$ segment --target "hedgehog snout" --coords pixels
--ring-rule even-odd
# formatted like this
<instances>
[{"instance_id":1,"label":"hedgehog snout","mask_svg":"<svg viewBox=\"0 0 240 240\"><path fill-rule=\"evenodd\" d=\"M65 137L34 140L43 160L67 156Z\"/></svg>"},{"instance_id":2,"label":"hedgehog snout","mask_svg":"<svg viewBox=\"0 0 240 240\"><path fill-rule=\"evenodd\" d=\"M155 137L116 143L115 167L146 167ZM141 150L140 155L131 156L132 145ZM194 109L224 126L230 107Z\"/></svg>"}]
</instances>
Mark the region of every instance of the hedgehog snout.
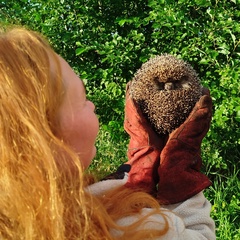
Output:
<instances>
[{"instance_id":1,"label":"hedgehog snout","mask_svg":"<svg viewBox=\"0 0 240 240\"><path fill-rule=\"evenodd\" d=\"M167 90L173 90L174 88L174 83L172 82L166 82L164 86L164 89Z\"/></svg>"}]
</instances>

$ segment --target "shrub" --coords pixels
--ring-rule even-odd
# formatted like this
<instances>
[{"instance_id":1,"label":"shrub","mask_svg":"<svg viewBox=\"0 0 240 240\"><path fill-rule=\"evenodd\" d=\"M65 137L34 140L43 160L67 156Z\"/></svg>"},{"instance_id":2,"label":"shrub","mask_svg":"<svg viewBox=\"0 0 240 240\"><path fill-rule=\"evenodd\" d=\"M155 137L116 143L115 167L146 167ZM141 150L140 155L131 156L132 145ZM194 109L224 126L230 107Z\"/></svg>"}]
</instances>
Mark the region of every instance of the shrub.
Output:
<instances>
[{"instance_id":1,"label":"shrub","mask_svg":"<svg viewBox=\"0 0 240 240\"><path fill-rule=\"evenodd\" d=\"M125 153L128 138L123 129L123 119L124 99L126 83L131 79L138 68L153 55L167 53L175 55L189 62L199 74L202 84L210 89L214 104L214 113L211 128L203 143L202 150L206 171L215 184L207 193L211 199L214 207L214 217L219 225L222 220L222 204L230 204L228 208L231 213L225 216L229 224L233 221L235 229L240 229L238 224L232 220L238 219L239 211L236 207L239 197L234 192L234 188L239 186L239 170L240 146L240 100L239 96L240 88L239 80L240 68L239 34L240 30L239 16L240 17L239 0L220 1L214 0L180 0L176 1L164 0L121 0L90 0L74 1L66 0L56 1L22 0L18 1L10 0L0 3L1 10L0 21L7 23L24 24L30 28L41 32L49 38L56 51L61 54L80 75L86 85L89 98L95 102L101 125L101 130L97 145L101 149L92 167L104 164L102 168L110 172L126 159ZM229 187L221 184L225 178L231 181L231 187L225 191ZM226 229L219 229L218 237L227 236ZM229 233L229 239L236 239L240 234L235 232Z\"/></svg>"}]
</instances>

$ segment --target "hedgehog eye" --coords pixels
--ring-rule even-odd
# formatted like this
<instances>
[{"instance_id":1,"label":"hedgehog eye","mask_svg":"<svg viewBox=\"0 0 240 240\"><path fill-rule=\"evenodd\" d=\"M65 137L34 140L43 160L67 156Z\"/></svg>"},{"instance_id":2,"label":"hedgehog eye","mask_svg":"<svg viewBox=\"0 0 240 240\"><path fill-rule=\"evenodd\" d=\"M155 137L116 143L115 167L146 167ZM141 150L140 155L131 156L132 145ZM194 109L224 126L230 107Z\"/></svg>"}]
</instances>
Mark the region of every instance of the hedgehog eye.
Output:
<instances>
[{"instance_id":1,"label":"hedgehog eye","mask_svg":"<svg viewBox=\"0 0 240 240\"><path fill-rule=\"evenodd\" d=\"M189 78L189 77L185 75L181 77L180 81L183 82L188 82Z\"/></svg>"},{"instance_id":2,"label":"hedgehog eye","mask_svg":"<svg viewBox=\"0 0 240 240\"><path fill-rule=\"evenodd\" d=\"M174 82L175 81L174 78L170 77L169 77L166 82Z\"/></svg>"},{"instance_id":3,"label":"hedgehog eye","mask_svg":"<svg viewBox=\"0 0 240 240\"><path fill-rule=\"evenodd\" d=\"M180 82L181 88L182 88L186 89L190 87L189 81L189 77L187 76L183 76L182 78L181 76Z\"/></svg>"},{"instance_id":4,"label":"hedgehog eye","mask_svg":"<svg viewBox=\"0 0 240 240\"><path fill-rule=\"evenodd\" d=\"M164 83L160 81L159 77L155 77L154 79L155 85L156 85L158 90L164 90Z\"/></svg>"},{"instance_id":5,"label":"hedgehog eye","mask_svg":"<svg viewBox=\"0 0 240 240\"><path fill-rule=\"evenodd\" d=\"M189 80L188 76L182 76L180 79L180 80L174 82L174 89L178 89L187 88L189 87L188 78Z\"/></svg>"},{"instance_id":6,"label":"hedgehog eye","mask_svg":"<svg viewBox=\"0 0 240 240\"><path fill-rule=\"evenodd\" d=\"M174 83L174 88L177 89L181 89L182 87L182 85L180 81L178 81Z\"/></svg>"}]
</instances>

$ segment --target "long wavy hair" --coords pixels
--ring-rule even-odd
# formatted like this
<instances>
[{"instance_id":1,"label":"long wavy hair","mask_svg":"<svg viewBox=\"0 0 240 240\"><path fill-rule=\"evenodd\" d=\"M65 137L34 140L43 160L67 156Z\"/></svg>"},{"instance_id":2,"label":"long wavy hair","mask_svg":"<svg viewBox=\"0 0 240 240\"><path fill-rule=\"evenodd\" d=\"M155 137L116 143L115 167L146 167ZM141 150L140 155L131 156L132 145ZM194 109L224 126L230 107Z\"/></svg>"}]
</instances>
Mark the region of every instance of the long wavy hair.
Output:
<instances>
[{"instance_id":1,"label":"long wavy hair","mask_svg":"<svg viewBox=\"0 0 240 240\"><path fill-rule=\"evenodd\" d=\"M159 206L156 200L147 194L130 190L123 187L105 194L104 197L96 197L91 195L84 190L87 183L78 155L63 141L55 136L59 125L57 114L58 108L64 98L64 87L57 55L44 37L37 33L23 28L15 27L10 29L1 29L0 34L0 237L4 239L89 239L144 239L164 234L168 231L167 219L166 226L163 230L150 231L144 230L136 230L139 222L127 227L120 227L116 225L115 220L140 212L143 207L154 207L159 214ZM114 238L110 233L110 229L122 230L123 235ZM54 68L50 62L54 61Z\"/></svg>"}]
</instances>

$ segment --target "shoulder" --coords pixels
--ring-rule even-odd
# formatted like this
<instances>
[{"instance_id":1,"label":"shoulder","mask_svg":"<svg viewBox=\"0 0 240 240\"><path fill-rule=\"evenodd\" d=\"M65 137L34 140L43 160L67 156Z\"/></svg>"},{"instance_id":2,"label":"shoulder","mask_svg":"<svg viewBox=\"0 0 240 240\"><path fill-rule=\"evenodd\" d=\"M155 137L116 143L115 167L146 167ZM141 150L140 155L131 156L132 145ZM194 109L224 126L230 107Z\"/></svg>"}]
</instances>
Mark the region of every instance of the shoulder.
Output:
<instances>
[{"instance_id":1,"label":"shoulder","mask_svg":"<svg viewBox=\"0 0 240 240\"><path fill-rule=\"evenodd\" d=\"M140 219L144 219L138 225L138 229L140 230L144 229L149 230L159 230L164 232L164 229L167 227L166 233L154 239L157 240L215 240L216 238L215 234L214 223L208 213L206 217L204 213L202 215L199 211L191 210L187 209L178 211L171 210L161 207L158 209L143 208L141 212L137 214L119 219L116 223L120 226L129 226L132 224L137 223ZM113 236L118 236L124 233L121 232L115 230L112 232ZM188 200L193 202L197 198L203 198L200 196L196 196ZM202 209L203 213L206 210ZM185 205L185 203L182 204Z\"/></svg>"},{"instance_id":2,"label":"shoulder","mask_svg":"<svg viewBox=\"0 0 240 240\"><path fill-rule=\"evenodd\" d=\"M154 209L147 208L143 208L141 212L138 214L133 215L122 218L116 221L116 223L120 226L126 227L138 222L140 220L141 220L138 224L138 225L137 229L142 230L158 230L163 232L164 234L155 239L174 240L178 240L182 239L187 240L187 239L182 238L185 228L184 223L181 218L180 218L173 213L166 209L162 208L158 209L157 211ZM123 234L121 231L114 230L110 233L114 236L119 236Z\"/></svg>"},{"instance_id":3,"label":"shoulder","mask_svg":"<svg viewBox=\"0 0 240 240\"><path fill-rule=\"evenodd\" d=\"M154 229L162 230L168 225L168 231L157 239L162 239L166 240L169 239L173 240L177 239L192 240L212 240L216 239L215 232L215 226L214 222L210 216L211 206L210 202L205 198L202 192L185 201L174 205L162 206L157 209L143 208L139 213L118 219L116 222L119 226L129 226L134 223L138 224L138 229L147 229L149 230ZM101 181L87 187L87 191L94 195L104 195L107 191L115 189L122 186L127 182L128 175L126 172L122 179L113 179ZM120 236L124 233L116 230L112 230L112 236ZM141 218L140 224L137 223Z\"/></svg>"},{"instance_id":4,"label":"shoulder","mask_svg":"<svg viewBox=\"0 0 240 240\"><path fill-rule=\"evenodd\" d=\"M124 173L123 178L121 179L109 179L94 183L95 184L90 185L86 188L86 192L87 191L92 194L97 196L98 195L102 195L106 192L125 185L128 179L128 173Z\"/></svg>"}]
</instances>

